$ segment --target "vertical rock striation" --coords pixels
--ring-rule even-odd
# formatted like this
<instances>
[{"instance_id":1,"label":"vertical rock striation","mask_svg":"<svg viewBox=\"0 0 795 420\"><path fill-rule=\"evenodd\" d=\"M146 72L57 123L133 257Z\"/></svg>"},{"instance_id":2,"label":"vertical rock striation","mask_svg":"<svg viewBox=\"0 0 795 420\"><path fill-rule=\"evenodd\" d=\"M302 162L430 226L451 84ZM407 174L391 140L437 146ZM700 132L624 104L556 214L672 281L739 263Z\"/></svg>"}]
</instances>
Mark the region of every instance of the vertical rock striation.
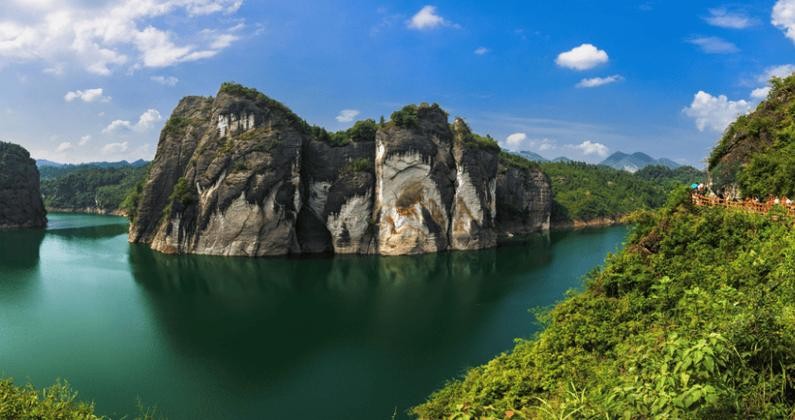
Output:
<instances>
[{"instance_id":1,"label":"vertical rock striation","mask_svg":"<svg viewBox=\"0 0 795 420\"><path fill-rule=\"evenodd\" d=\"M455 191L455 163L452 153L453 136L447 121L447 114L436 105L430 106L422 105L418 107L406 107L401 112L406 114L405 119L401 117L378 132L376 138L375 172L376 176L376 213L378 221L378 250L382 255L397 255L436 252L448 249L452 201Z\"/></svg>"},{"instance_id":2,"label":"vertical rock striation","mask_svg":"<svg viewBox=\"0 0 795 420\"><path fill-rule=\"evenodd\" d=\"M497 208L496 180L499 158L499 146L494 142L471 133L470 129L462 119L456 118L453 124L453 130L455 135L454 154L456 165L456 190L453 205L453 218L451 226L451 249L461 250L482 249L496 246L497 242L496 220Z\"/></svg>"},{"instance_id":3,"label":"vertical rock striation","mask_svg":"<svg viewBox=\"0 0 795 420\"><path fill-rule=\"evenodd\" d=\"M47 222L46 213L41 195L39 173L34 160L30 157L29 152L22 147L12 143L0 142L0 229L19 228L41 228L46 226Z\"/></svg>"},{"instance_id":4,"label":"vertical rock striation","mask_svg":"<svg viewBox=\"0 0 795 420\"><path fill-rule=\"evenodd\" d=\"M500 236L522 235L549 228L549 182L534 166L505 168L495 141L473 134L462 119L449 124L447 114L437 105L408 106L393 114L390 122L378 124L371 120L360 121L347 131L332 133L306 123L282 105L256 91L233 84L224 84L215 98L187 97L178 105L162 133L156 157L130 230L130 241L150 244L153 249L167 253L258 256L311 253L368 254L399 255L495 247ZM520 188L517 196L500 194L501 182L509 188ZM499 218L504 205L511 217Z\"/></svg>"}]
</instances>

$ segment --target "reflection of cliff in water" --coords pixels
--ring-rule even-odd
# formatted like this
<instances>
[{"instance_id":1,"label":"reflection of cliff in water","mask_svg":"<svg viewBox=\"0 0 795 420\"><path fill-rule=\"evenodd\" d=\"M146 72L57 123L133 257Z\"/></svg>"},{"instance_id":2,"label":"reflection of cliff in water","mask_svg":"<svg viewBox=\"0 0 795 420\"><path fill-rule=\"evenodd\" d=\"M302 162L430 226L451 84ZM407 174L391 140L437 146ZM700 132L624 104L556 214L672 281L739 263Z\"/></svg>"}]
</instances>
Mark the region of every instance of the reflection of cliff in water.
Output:
<instances>
[{"instance_id":1,"label":"reflection of cliff in water","mask_svg":"<svg viewBox=\"0 0 795 420\"><path fill-rule=\"evenodd\" d=\"M163 333L179 351L218 364L221 372L230 370L259 381L273 378L324 347L365 340L369 346L397 353L408 361L431 348L438 352L466 342L487 318L482 312L522 283L523 277L549 258L549 241L539 236L533 244L472 252L457 252L398 257L339 256L332 258L292 258L258 259L162 255L137 244L130 247L130 263L134 278L143 288Z\"/></svg>"},{"instance_id":2,"label":"reflection of cliff in water","mask_svg":"<svg viewBox=\"0 0 795 420\"><path fill-rule=\"evenodd\" d=\"M34 268L38 265L40 257L40 248L46 232L42 229L22 229L20 230L10 230L4 231L0 230L0 269L11 270L25 270Z\"/></svg>"},{"instance_id":3,"label":"reflection of cliff in water","mask_svg":"<svg viewBox=\"0 0 795 420\"><path fill-rule=\"evenodd\" d=\"M118 224L112 224L91 226L79 227L70 227L50 229L46 231L47 235L57 236L62 239L71 240L98 239L104 239L126 234L128 230L127 224L116 223Z\"/></svg>"}]
</instances>

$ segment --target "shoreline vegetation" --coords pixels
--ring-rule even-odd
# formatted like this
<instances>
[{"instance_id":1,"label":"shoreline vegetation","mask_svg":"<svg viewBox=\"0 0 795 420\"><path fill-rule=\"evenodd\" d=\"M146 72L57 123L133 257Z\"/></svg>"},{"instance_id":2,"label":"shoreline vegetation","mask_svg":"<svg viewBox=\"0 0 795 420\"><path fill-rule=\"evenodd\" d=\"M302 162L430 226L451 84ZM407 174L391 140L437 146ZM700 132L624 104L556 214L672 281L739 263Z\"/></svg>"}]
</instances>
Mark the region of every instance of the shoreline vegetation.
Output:
<instances>
[{"instance_id":1,"label":"shoreline vegetation","mask_svg":"<svg viewBox=\"0 0 795 420\"><path fill-rule=\"evenodd\" d=\"M108 417L96 414L94 402L80 401L78 393L67 382L58 380L55 384L39 390L30 384L18 385L10 378L0 378L0 418L5 419L64 419L97 420L110 419ZM139 420L153 420L162 418L156 408L147 408L139 400L138 405L138 413L132 416L123 416L124 419Z\"/></svg>"},{"instance_id":2,"label":"shoreline vegetation","mask_svg":"<svg viewBox=\"0 0 795 420\"><path fill-rule=\"evenodd\" d=\"M660 212L638 212L630 218L635 224L624 250L608 257L604 265L588 275L584 292L574 292L539 318L546 326L535 338L517 341L516 347L449 383L411 411L418 418L479 417L513 418L624 417L716 418L721 417L764 418L788 418L795 414L795 298L794 265L795 235L792 219L776 209L764 216L733 209L694 207L686 190L679 189Z\"/></svg>"}]
</instances>

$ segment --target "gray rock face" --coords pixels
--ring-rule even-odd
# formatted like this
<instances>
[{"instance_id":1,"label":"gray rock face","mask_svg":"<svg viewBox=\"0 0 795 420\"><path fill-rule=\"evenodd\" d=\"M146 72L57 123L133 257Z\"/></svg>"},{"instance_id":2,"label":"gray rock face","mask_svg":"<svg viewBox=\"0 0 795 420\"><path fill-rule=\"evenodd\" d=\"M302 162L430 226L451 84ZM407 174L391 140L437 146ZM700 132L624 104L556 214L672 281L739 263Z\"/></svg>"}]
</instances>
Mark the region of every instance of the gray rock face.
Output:
<instances>
[{"instance_id":1,"label":"gray rock face","mask_svg":"<svg viewBox=\"0 0 795 420\"><path fill-rule=\"evenodd\" d=\"M366 254L375 252L374 236L375 228L372 219L374 180L373 162L376 145L372 139L334 146L317 139L312 139L305 145L302 175L305 203L298 220L299 241L303 253L332 252L342 254Z\"/></svg>"},{"instance_id":2,"label":"gray rock face","mask_svg":"<svg viewBox=\"0 0 795 420\"><path fill-rule=\"evenodd\" d=\"M47 220L40 189L39 173L34 160L30 158L28 151L15 144L0 142L0 229L21 228L41 228L46 226Z\"/></svg>"},{"instance_id":3,"label":"gray rock face","mask_svg":"<svg viewBox=\"0 0 795 420\"><path fill-rule=\"evenodd\" d=\"M379 223L378 250L382 255L397 255L436 252L448 249L452 202L455 191L455 162L452 154L453 136L448 124L446 112L435 106L419 106L416 112L418 122L405 126L391 125L379 131L376 137L375 171L376 175L376 212Z\"/></svg>"},{"instance_id":4,"label":"gray rock face","mask_svg":"<svg viewBox=\"0 0 795 420\"><path fill-rule=\"evenodd\" d=\"M511 159L501 159L498 171L496 186L497 206L497 214L496 221L500 237L503 240L524 236L540 231L549 229L552 200L551 184L548 178L539 168L531 166L518 165Z\"/></svg>"},{"instance_id":5,"label":"gray rock face","mask_svg":"<svg viewBox=\"0 0 795 420\"><path fill-rule=\"evenodd\" d=\"M167 253L256 256L281 255L292 253L321 253L398 255L494 247L500 234L524 234L549 227L548 179L523 168L513 168L509 181L519 187L521 196L500 199L498 170L499 148L494 141L474 135L461 119L449 125L447 114L435 104L404 108L387 124L378 125L369 120L357 123L350 131L331 134L310 126L280 104L255 91L237 85L225 84L216 98L187 98L180 102L160 138L159 148L130 231L130 241L150 244L153 249ZM512 213L505 226L499 225L502 202Z\"/></svg>"},{"instance_id":6,"label":"gray rock face","mask_svg":"<svg viewBox=\"0 0 795 420\"><path fill-rule=\"evenodd\" d=\"M497 211L496 182L500 148L488 147L489 143L477 139L463 120L455 119L453 126L455 137L454 154L456 165L456 189L453 205L453 218L451 226L451 248L457 250L483 249L493 247L497 244L496 218Z\"/></svg>"},{"instance_id":7,"label":"gray rock face","mask_svg":"<svg viewBox=\"0 0 795 420\"><path fill-rule=\"evenodd\" d=\"M184 253L255 256L280 255L300 251L294 226L301 206L300 182L301 147L308 138L307 130L302 121L283 106L255 92L234 86L221 90L214 100L202 100L192 118L185 116L184 100L175 112L178 130L164 131L144 194L144 201L132 227L130 239L134 242L150 242L153 249L167 253ZM147 207L149 195L158 198L151 207Z\"/></svg>"}]
</instances>

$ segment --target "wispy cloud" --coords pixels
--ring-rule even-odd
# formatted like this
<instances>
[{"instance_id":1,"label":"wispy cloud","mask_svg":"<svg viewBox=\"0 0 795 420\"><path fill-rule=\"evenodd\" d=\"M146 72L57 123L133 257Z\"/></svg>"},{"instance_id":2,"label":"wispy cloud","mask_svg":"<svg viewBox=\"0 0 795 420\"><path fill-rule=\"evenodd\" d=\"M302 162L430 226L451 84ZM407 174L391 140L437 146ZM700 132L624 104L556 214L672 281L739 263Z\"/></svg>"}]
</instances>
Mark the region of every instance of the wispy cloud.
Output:
<instances>
[{"instance_id":1,"label":"wispy cloud","mask_svg":"<svg viewBox=\"0 0 795 420\"><path fill-rule=\"evenodd\" d=\"M474 50L474 54L479 55L484 55L490 52L490 51L488 48L484 47L479 47Z\"/></svg>"},{"instance_id":2,"label":"wispy cloud","mask_svg":"<svg viewBox=\"0 0 795 420\"><path fill-rule=\"evenodd\" d=\"M350 109L345 109L340 111L340 113L335 117L338 122L344 123L351 122L360 114L360 110Z\"/></svg>"},{"instance_id":3,"label":"wispy cloud","mask_svg":"<svg viewBox=\"0 0 795 420\"><path fill-rule=\"evenodd\" d=\"M154 76L150 77L150 81L151 80L162 85L169 86L175 86L179 83L179 79L177 77L171 76L163 76L157 75L159 76Z\"/></svg>"},{"instance_id":4,"label":"wispy cloud","mask_svg":"<svg viewBox=\"0 0 795 420\"><path fill-rule=\"evenodd\" d=\"M611 75L613 76L601 77L590 78L582 79L575 87L582 88L593 88L602 86L618 82L624 79L619 75Z\"/></svg>"},{"instance_id":5,"label":"wispy cloud","mask_svg":"<svg viewBox=\"0 0 795 420\"><path fill-rule=\"evenodd\" d=\"M64 99L67 102L72 102L76 100L80 100L87 103L96 102L109 102L112 98L109 96L104 96L103 94L104 90L101 88L96 88L94 89L78 90L74 91L70 91L65 94Z\"/></svg>"},{"instance_id":6,"label":"wispy cloud","mask_svg":"<svg viewBox=\"0 0 795 420\"><path fill-rule=\"evenodd\" d=\"M708 54L730 54L740 52L739 48L734 44L719 37L709 36L711 37L696 37L688 39L687 42L697 46L704 52Z\"/></svg>"},{"instance_id":7,"label":"wispy cloud","mask_svg":"<svg viewBox=\"0 0 795 420\"><path fill-rule=\"evenodd\" d=\"M744 29L756 25L758 22L754 19L741 12L733 12L729 11L725 8L715 8L713 9L709 9L709 16L703 18L707 23L713 26L731 29Z\"/></svg>"}]
</instances>

